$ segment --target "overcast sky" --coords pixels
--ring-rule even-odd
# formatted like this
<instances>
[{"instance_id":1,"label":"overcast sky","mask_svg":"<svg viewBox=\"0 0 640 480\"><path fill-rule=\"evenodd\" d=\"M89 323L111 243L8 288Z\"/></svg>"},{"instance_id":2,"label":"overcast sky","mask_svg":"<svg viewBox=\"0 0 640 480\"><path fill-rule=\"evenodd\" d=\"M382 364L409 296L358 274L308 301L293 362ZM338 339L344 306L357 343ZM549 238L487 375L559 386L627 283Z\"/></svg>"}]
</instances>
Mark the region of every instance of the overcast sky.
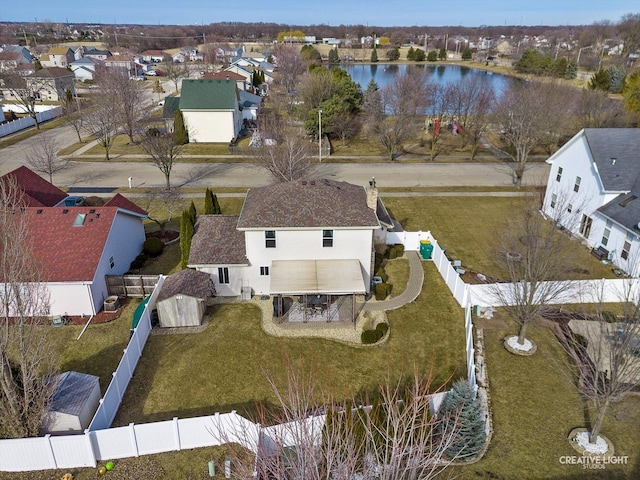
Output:
<instances>
[{"instance_id":1,"label":"overcast sky","mask_svg":"<svg viewBox=\"0 0 640 480\"><path fill-rule=\"evenodd\" d=\"M206 24L226 21L249 22L269 22L298 25L326 24L331 25L349 25L404 26L421 25L434 26L457 25L467 26L534 25L582 25L604 20L619 21L624 14L637 13L640 8L636 0L442 0L437 2L430 0L281 0L245 2L212 0L113 0L97 2L93 0L31 0L24 2L13 0L0 0L0 21L39 21L123 24Z\"/></svg>"}]
</instances>

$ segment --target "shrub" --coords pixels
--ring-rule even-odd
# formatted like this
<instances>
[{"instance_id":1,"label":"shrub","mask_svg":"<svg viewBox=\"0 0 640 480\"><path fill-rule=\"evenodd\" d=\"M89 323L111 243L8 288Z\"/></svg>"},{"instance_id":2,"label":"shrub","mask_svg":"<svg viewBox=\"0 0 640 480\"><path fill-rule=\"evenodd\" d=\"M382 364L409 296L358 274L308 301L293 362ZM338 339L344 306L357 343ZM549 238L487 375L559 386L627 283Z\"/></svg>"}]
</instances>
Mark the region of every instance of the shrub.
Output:
<instances>
[{"instance_id":1,"label":"shrub","mask_svg":"<svg viewBox=\"0 0 640 480\"><path fill-rule=\"evenodd\" d=\"M404 245L400 244L395 244L387 251L387 255L389 259L393 259L401 257L404 253Z\"/></svg>"},{"instance_id":2,"label":"shrub","mask_svg":"<svg viewBox=\"0 0 640 480\"><path fill-rule=\"evenodd\" d=\"M150 237L145 240L143 247L143 252L147 255L151 257L155 257L159 256L162 252L164 247L164 243L160 239L156 237Z\"/></svg>"},{"instance_id":3,"label":"shrub","mask_svg":"<svg viewBox=\"0 0 640 480\"><path fill-rule=\"evenodd\" d=\"M376 300L384 300L388 295L391 291L391 285L388 284L383 282L383 283L376 284L374 288L374 293Z\"/></svg>"},{"instance_id":4,"label":"shrub","mask_svg":"<svg viewBox=\"0 0 640 480\"><path fill-rule=\"evenodd\" d=\"M147 259L147 255L143 253L141 253L131 262L130 267L131 270L137 270L143 267Z\"/></svg>"},{"instance_id":5,"label":"shrub","mask_svg":"<svg viewBox=\"0 0 640 480\"><path fill-rule=\"evenodd\" d=\"M376 329L377 330L364 330L361 335L361 342L366 345L375 343L379 341L383 336L380 331Z\"/></svg>"},{"instance_id":6,"label":"shrub","mask_svg":"<svg viewBox=\"0 0 640 480\"><path fill-rule=\"evenodd\" d=\"M374 276L376 276L380 277L383 281L384 282L388 281L388 276L385 271L383 267L380 267L375 270Z\"/></svg>"},{"instance_id":7,"label":"shrub","mask_svg":"<svg viewBox=\"0 0 640 480\"><path fill-rule=\"evenodd\" d=\"M377 330L380 334L380 338L384 337L388 331L389 329L389 325L386 323L383 322L376 325L376 332Z\"/></svg>"}]
</instances>

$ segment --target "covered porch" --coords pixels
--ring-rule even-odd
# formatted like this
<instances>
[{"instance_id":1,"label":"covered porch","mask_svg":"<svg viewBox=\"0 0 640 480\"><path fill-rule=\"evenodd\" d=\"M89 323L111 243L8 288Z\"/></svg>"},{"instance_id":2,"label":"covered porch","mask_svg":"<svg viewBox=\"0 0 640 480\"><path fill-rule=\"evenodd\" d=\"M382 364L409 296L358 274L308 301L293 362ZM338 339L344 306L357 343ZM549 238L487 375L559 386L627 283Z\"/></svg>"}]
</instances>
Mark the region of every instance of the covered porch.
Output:
<instances>
[{"instance_id":1,"label":"covered porch","mask_svg":"<svg viewBox=\"0 0 640 480\"><path fill-rule=\"evenodd\" d=\"M367 293L365 280L359 260L355 259L341 260L286 260L272 261L270 291L273 297L274 318L281 322L344 322L355 323L358 313L355 295Z\"/></svg>"}]
</instances>

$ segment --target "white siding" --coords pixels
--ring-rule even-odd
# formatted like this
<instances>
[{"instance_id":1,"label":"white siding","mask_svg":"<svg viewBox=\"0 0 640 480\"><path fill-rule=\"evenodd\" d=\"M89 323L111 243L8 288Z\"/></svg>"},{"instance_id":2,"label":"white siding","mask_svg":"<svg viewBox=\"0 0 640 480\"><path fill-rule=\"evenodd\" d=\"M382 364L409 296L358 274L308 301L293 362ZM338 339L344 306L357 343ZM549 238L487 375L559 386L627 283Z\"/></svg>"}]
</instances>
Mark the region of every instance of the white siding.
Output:
<instances>
[{"instance_id":1,"label":"white siding","mask_svg":"<svg viewBox=\"0 0 640 480\"><path fill-rule=\"evenodd\" d=\"M250 266L245 269L244 275L257 294L269 294L270 276L260 276L260 267L267 266L271 269L271 261L276 260L346 259L359 259L362 268L365 285L370 283L370 275L372 243L372 230L368 229L358 230L343 230L333 229L333 247L323 247L322 230L276 230L276 248L265 248L265 231L249 231L245 232L246 251Z\"/></svg>"},{"instance_id":2,"label":"white siding","mask_svg":"<svg viewBox=\"0 0 640 480\"><path fill-rule=\"evenodd\" d=\"M229 271L229 284L221 284L218 275L218 267L209 266L205 267L199 267L196 269L210 274L215 286L216 294L218 296L240 296L242 287L244 275L247 267L235 266L226 266Z\"/></svg>"},{"instance_id":3,"label":"white siding","mask_svg":"<svg viewBox=\"0 0 640 480\"><path fill-rule=\"evenodd\" d=\"M50 296L50 315L80 315L89 316L96 313L94 309L94 304L92 300L91 287L90 282L76 282L78 283L69 282L67 283L49 283L46 285Z\"/></svg>"},{"instance_id":4,"label":"white siding","mask_svg":"<svg viewBox=\"0 0 640 480\"><path fill-rule=\"evenodd\" d=\"M235 139L240 131L241 117L239 110L231 111L190 111L186 110L182 111L186 127L188 130L190 143L228 143Z\"/></svg>"},{"instance_id":5,"label":"white siding","mask_svg":"<svg viewBox=\"0 0 640 480\"><path fill-rule=\"evenodd\" d=\"M204 309L204 301L188 295L183 294L171 297L156 303L159 317L159 322L161 327L173 327L196 326L201 325Z\"/></svg>"}]
</instances>

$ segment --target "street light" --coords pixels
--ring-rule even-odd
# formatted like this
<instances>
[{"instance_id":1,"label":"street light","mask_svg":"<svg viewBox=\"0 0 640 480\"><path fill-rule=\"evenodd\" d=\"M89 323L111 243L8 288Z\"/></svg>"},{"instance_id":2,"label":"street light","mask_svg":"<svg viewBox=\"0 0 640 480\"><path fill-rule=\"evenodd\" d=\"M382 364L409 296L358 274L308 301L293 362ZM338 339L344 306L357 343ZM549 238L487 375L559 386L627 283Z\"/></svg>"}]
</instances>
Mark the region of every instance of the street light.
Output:
<instances>
[{"instance_id":1,"label":"street light","mask_svg":"<svg viewBox=\"0 0 640 480\"><path fill-rule=\"evenodd\" d=\"M321 164L322 158L322 110L320 109L318 110L319 126L319 161Z\"/></svg>"},{"instance_id":2,"label":"street light","mask_svg":"<svg viewBox=\"0 0 640 480\"><path fill-rule=\"evenodd\" d=\"M589 48L593 48L593 46L587 46L585 47L579 48L579 49L576 62L576 66L579 67L579 63L580 57L582 50L589 49Z\"/></svg>"}]
</instances>

